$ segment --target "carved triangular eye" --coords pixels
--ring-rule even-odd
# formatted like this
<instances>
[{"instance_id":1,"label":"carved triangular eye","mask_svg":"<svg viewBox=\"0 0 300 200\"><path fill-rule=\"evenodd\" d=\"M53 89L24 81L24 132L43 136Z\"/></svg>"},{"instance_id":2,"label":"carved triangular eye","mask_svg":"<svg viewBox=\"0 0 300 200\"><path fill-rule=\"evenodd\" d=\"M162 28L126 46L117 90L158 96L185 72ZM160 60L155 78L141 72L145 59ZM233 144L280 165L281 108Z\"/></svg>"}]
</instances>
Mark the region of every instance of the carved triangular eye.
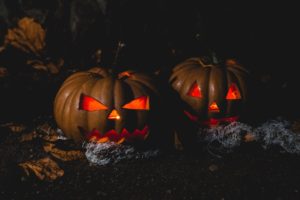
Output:
<instances>
[{"instance_id":1,"label":"carved triangular eye","mask_svg":"<svg viewBox=\"0 0 300 200\"><path fill-rule=\"evenodd\" d=\"M105 110L109 109L107 107L97 100L89 96L82 94L81 97L80 102L79 109L87 111L92 111Z\"/></svg>"},{"instance_id":2,"label":"carved triangular eye","mask_svg":"<svg viewBox=\"0 0 300 200\"><path fill-rule=\"evenodd\" d=\"M239 90L236 84L232 83L230 86L227 94L226 97L227 100L234 100L241 99L241 95Z\"/></svg>"},{"instance_id":3,"label":"carved triangular eye","mask_svg":"<svg viewBox=\"0 0 300 200\"><path fill-rule=\"evenodd\" d=\"M188 93L187 94L187 95L197 98L202 98L202 94L200 86L198 85L196 81L195 81L191 87Z\"/></svg>"},{"instance_id":4,"label":"carved triangular eye","mask_svg":"<svg viewBox=\"0 0 300 200\"><path fill-rule=\"evenodd\" d=\"M122 108L126 109L143 110L148 110L150 109L149 102L149 97L147 96L142 96L140 97L139 97L124 105Z\"/></svg>"}]
</instances>

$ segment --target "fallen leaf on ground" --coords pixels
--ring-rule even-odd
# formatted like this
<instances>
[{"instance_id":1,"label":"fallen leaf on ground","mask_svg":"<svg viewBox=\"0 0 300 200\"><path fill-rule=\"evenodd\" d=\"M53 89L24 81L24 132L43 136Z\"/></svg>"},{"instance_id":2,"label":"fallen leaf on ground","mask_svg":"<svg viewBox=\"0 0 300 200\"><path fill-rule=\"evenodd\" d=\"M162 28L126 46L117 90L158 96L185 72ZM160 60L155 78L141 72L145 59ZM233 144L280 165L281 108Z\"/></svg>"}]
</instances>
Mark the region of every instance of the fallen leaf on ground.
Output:
<instances>
[{"instance_id":1,"label":"fallen leaf on ground","mask_svg":"<svg viewBox=\"0 0 300 200\"><path fill-rule=\"evenodd\" d=\"M2 124L0 126L2 127L6 127L10 129L13 133L19 133L25 130L26 128L26 126L25 125L11 122L10 123Z\"/></svg>"},{"instance_id":2,"label":"fallen leaf on ground","mask_svg":"<svg viewBox=\"0 0 300 200\"><path fill-rule=\"evenodd\" d=\"M6 68L4 67L0 67L0 79L2 77L6 77L8 74L8 72Z\"/></svg>"},{"instance_id":3,"label":"fallen leaf on ground","mask_svg":"<svg viewBox=\"0 0 300 200\"><path fill-rule=\"evenodd\" d=\"M179 138L177 133L175 131L174 138L174 143L175 149L180 150L180 151L183 150L183 146L182 143Z\"/></svg>"},{"instance_id":4,"label":"fallen leaf on ground","mask_svg":"<svg viewBox=\"0 0 300 200\"><path fill-rule=\"evenodd\" d=\"M31 141L35 138L37 137L37 135L36 131L32 131L32 132L25 134L22 135L20 139L20 142L24 142Z\"/></svg>"},{"instance_id":5,"label":"fallen leaf on ground","mask_svg":"<svg viewBox=\"0 0 300 200\"><path fill-rule=\"evenodd\" d=\"M1 46L0 49L0 53L4 51L5 50L5 46Z\"/></svg>"},{"instance_id":6,"label":"fallen leaf on ground","mask_svg":"<svg viewBox=\"0 0 300 200\"><path fill-rule=\"evenodd\" d=\"M300 133L300 119L298 119L294 121L291 127L291 130L295 132L296 133Z\"/></svg>"},{"instance_id":7,"label":"fallen leaf on ground","mask_svg":"<svg viewBox=\"0 0 300 200\"><path fill-rule=\"evenodd\" d=\"M37 131L43 134L43 139L49 142L54 142L58 140L59 139L59 135L58 134L48 123L45 123L37 127Z\"/></svg>"},{"instance_id":8,"label":"fallen leaf on ground","mask_svg":"<svg viewBox=\"0 0 300 200\"><path fill-rule=\"evenodd\" d=\"M22 167L28 177L30 174L30 172L32 172L36 175L38 179L42 180L46 180L51 181L63 176L64 174L64 170L61 169L57 164L57 163L48 157L37 160L29 161L27 161L18 165L21 167Z\"/></svg>"},{"instance_id":9,"label":"fallen leaf on ground","mask_svg":"<svg viewBox=\"0 0 300 200\"><path fill-rule=\"evenodd\" d=\"M64 161L68 161L79 160L84 158L84 155L82 151L78 150L61 150L55 147L55 144L51 143L48 143L44 145L44 151L49 153L54 157L60 160Z\"/></svg>"}]
</instances>

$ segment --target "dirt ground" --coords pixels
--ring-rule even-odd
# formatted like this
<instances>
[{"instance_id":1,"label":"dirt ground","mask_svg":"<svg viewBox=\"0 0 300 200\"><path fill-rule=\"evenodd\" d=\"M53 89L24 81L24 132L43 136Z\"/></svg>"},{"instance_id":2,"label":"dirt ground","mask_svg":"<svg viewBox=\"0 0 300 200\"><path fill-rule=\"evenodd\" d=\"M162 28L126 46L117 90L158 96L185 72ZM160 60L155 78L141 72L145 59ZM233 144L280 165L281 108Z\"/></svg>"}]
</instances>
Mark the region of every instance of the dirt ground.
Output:
<instances>
[{"instance_id":1,"label":"dirt ground","mask_svg":"<svg viewBox=\"0 0 300 200\"><path fill-rule=\"evenodd\" d=\"M57 151L50 150L44 147L52 144L63 152L75 151L79 149L69 140L57 140L47 137L41 128L35 128L36 131L34 135L29 128L22 129L18 126L1 127L0 154L0 199L6 200L15 199L145 199L287 199L291 200L300 198L300 156L291 154L283 153L281 149L276 147L265 150L257 142L244 143L229 153L219 152L205 148L200 148L193 153L181 151L160 152L157 156L146 159L126 159L114 164L99 166L90 164L84 156L66 159L67 156L58 156ZM40 159L48 157L58 165L53 180L47 176L42 180L35 176L31 169L27 175L19 164L27 161ZM57 170L61 170L63 174L58 175Z\"/></svg>"}]
</instances>

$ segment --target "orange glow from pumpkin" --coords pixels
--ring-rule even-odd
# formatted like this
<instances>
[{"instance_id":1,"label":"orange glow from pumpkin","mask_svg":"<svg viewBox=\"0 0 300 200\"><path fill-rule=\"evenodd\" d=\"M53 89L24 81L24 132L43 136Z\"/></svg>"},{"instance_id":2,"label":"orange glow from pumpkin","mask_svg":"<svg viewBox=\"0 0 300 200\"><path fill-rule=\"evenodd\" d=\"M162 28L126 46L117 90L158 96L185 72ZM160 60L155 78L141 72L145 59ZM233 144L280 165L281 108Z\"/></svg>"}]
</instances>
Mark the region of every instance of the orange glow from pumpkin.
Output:
<instances>
[{"instance_id":1,"label":"orange glow from pumpkin","mask_svg":"<svg viewBox=\"0 0 300 200\"><path fill-rule=\"evenodd\" d=\"M213 127L211 126L216 126L223 123L231 123L236 121L240 118L237 116L232 116L234 117L230 117L215 119L217 118L212 118L206 121L203 121L202 124L205 125L209 126Z\"/></svg>"},{"instance_id":2,"label":"orange glow from pumpkin","mask_svg":"<svg viewBox=\"0 0 300 200\"><path fill-rule=\"evenodd\" d=\"M202 98L202 93L200 87L197 83L198 82L194 82L194 83L187 94L190 96L197 98Z\"/></svg>"},{"instance_id":3,"label":"orange glow from pumpkin","mask_svg":"<svg viewBox=\"0 0 300 200\"><path fill-rule=\"evenodd\" d=\"M122 144L125 140L124 136L123 138L121 138L118 142L117 140L117 144Z\"/></svg>"},{"instance_id":4,"label":"orange glow from pumpkin","mask_svg":"<svg viewBox=\"0 0 300 200\"><path fill-rule=\"evenodd\" d=\"M121 72L118 76L119 80L120 79L124 77L130 77L131 75L131 73L127 71L123 72Z\"/></svg>"},{"instance_id":5,"label":"orange glow from pumpkin","mask_svg":"<svg viewBox=\"0 0 300 200\"><path fill-rule=\"evenodd\" d=\"M109 139L108 137L102 137L104 138L100 138L97 142L98 143L104 143L110 140Z\"/></svg>"},{"instance_id":6,"label":"orange glow from pumpkin","mask_svg":"<svg viewBox=\"0 0 300 200\"><path fill-rule=\"evenodd\" d=\"M188 118L193 121L198 121L198 117L194 115L193 115L187 111L185 110L183 111Z\"/></svg>"},{"instance_id":7,"label":"orange glow from pumpkin","mask_svg":"<svg viewBox=\"0 0 300 200\"><path fill-rule=\"evenodd\" d=\"M97 100L89 96L83 95L81 95L80 108L80 109L88 111L94 111L103 110L107 110L108 108Z\"/></svg>"},{"instance_id":8,"label":"orange glow from pumpkin","mask_svg":"<svg viewBox=\"0 0 300 200\"><path fill-rule=\"evenodd\" d=\"M120 115L118 113L116 109L115 109L109 114L108 119L113 120L119 120L120 119Z\"/></svg>"},{"instance_id":9,"label":"orange glow from pumpkin","mask_svg":"<svg viewBox=\"0 0 300 200\"><path fill-rule=\"evenodd\" d=\"M212 112L220 112L219 108L216 102L213 102L209 107L209 111Z\"/></svg>"},{"instance_id":10,"label":"orange glow from pumpkin","mask_svg":"<svg viewBox=\"0 0 300 200\"><path fill-rule=\"evenodd\" d=\"M149 97L147 96L142 96L140 97L139 97L124 105L122 108L128 109L143 110L148 110L150 109L149 102Z\"/></svg>"},{"instance_id":11,"label":"orange glow from pumpkin","mask_svg":"<svg viewBox=\"0 0 300 200\"><path fill-rule=\"evenodd\" d=\"M241 99L241 95L239 90L237 86L236 87L236 83L235 85L234 83L230 85L228 92L226 96L226 99L229 100L234 100Z\"/></svg>"},{"instance_id":12,"label":"orange glow from pumpkin","mask_svg":"<svg viewBox=\"0 0 300 200\"><path fill-rule=\"evenodd\" d=\"M141 141L145 140L148 136L149 132L149 128L147 125L142 129L136 129L132 132L130 132L125 128L124 127L120 133L119 134L116 130L112 129L104 133L103 134L98 131L100 130L94 129L90 132L83 130L86 135L86 137L90 142L103 143L111 141L116 143L119 144L120 144L126 141L128 142L132 142L140 140Z\"/></svg>"}]
</instances>

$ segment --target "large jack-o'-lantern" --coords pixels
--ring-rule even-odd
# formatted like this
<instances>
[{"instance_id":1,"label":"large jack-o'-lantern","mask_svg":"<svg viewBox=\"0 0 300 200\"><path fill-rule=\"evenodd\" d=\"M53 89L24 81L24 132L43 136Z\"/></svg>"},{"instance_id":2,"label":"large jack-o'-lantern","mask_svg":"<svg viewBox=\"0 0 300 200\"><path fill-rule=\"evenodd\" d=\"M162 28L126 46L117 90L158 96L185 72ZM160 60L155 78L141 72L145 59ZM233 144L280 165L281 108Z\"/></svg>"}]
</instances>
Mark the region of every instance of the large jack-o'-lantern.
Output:
<instances>
[{"instance_id":1,"label":"large jack-o'-lantern","mask_svg":"<svg viewBox=\"0 0 300 200\"><path fill-rule=\"evenodd\" d=\"M248 90L247 85L248 73L246 69L232 59L227 60L222 64L213 63L209 60L204 58L197 57L195 58L191 58L179 64L175 67L169 80L173 89L177 92L184 103L184 107L182 111L190 120L203 125L213 126L218 124L232 122L238 120L241 114L244 110L244 106L246 102Z\"/></svg>"},{"instance_id":2,"label":"large jack-o'-lantern","mask_svg":"<svg viewBox=\"0 0 300 200\"><path fill-rule=\"evenodd\" d=\"M89 140L101 142L113 141L117 143L142 141L146 140L150 132L151 120L154 120L152 105L155 105L157 92L151 79L147 75L130 71L126 71L115 75L102 68L93 68L90 70L76 73L67 78L58 92L54 104L54 114L57 124L68 137L73 139L78 142Z\"/></svg>"}]
</instances>

